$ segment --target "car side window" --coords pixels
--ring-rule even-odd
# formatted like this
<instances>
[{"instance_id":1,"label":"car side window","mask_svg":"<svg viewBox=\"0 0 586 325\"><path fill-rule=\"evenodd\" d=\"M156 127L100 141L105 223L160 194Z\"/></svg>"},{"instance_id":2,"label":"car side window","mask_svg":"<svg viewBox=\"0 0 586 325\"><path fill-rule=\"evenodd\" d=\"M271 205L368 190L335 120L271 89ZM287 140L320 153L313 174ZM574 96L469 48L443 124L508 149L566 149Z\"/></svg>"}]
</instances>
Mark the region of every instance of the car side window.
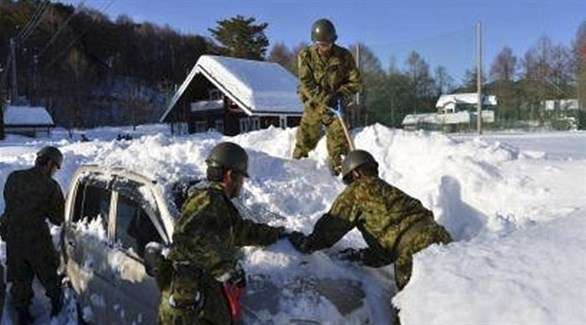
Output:
<instances>
[{"instance_id":1,"label":"car side window","mask_svg":"<svg viewBox=\"0 0 586 325\"><path fill-rule=\"evenodd\" d=\"M116 241L120 243L125 249L133 250L138 256L142 258L144 254L145 246L150 242L157 242L162 243L162 239L147 213L141 208L140 204L123 194L119 194L118 199L116 221Z\"/></svg>"},{"instance_id":2,"label":"car side window","mask_svg":"<svg viewBox=\"0 0 586 325\"><path fill-rule=\"evenodd\" d=\"M104 188L89 184L83 183L79 185L79 189L77 193L75 204L75 208L72 221L77 222L81 220L87 219L87 221L93 221L99 216L101 216L104 229L108 229L108 218L110 205L110 201L112 192Z\"/></svg>"}]
</instances>

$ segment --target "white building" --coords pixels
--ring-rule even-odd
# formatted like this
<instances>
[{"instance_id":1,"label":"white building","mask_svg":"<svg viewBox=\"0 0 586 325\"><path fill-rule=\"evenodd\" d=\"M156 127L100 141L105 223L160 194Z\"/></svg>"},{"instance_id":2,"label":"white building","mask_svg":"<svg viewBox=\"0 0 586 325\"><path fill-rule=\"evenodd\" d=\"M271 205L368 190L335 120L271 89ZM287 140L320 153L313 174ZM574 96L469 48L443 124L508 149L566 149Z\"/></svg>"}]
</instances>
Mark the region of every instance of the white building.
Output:
<instances>
[{"instance_id":1,"label":"white building","mask_svg":"<svg viewBox=\"0 0 586 325\"><path fill-rule=\"evenodd\" d=\"M437 112L440 114L456 113L459 112L472 110L476 110L476 106L478 102L478 97L477 93L460 93L456 94L449 94L441 95L436 104ZM497 100L496 96L492 95L483 96L483 109L492 110L497 106Z\"/></svg>"},{"instance_id":2,"label":"white building","mask_svg":"<svg viewBox=\"0 0 586 325\"><path fill-rule=\"evenodd\" d=\"M541 102L542 107L547 111L557 111L555 110L564 111L568 111L579 110L579 101L576 99L562 99L558 100L546 100Z\"/></svg>"},{"instance_id":3,"label":"white building","mask_svg":"<svg viewBox=\"0 0 586 325\"><path fill-rule=\"evenodd\" d=\"M401 123L405 129L420 129L443 130L449 131L455 129L459 126L463 128L471 127L476 125L478 97L476 93L461 93L453 94L441 95L436 104L437 113L417 114L408 114ZM483 96L483 108L481 115L483 123L494 123L495 119L494 110L497 105L497 97L492 95Z\"/></svg>"},{"instance_id":4,"label":"white building","mask_svg":"<svg viewBox=\"0 0 586 325\"><path fill-rule=\"evenodd\" d=\"M42 107L20 106L12 105L7 105L3 112L4 130L6 134L17 134L35 137L42 135L49 135L51 128L55 127L53 119L46 109Z\"/></svg>"}]
</instances>

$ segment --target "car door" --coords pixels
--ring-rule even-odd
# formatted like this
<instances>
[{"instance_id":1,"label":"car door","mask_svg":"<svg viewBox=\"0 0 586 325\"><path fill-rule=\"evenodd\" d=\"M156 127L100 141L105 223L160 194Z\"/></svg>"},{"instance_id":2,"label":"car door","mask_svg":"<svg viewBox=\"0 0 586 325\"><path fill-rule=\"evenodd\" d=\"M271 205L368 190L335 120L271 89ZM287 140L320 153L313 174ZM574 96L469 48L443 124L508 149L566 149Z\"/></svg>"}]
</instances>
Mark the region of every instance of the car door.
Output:
<instances>
[{"instance_id":1,"label":"car door","mask_svg":"<svg viewBox=\"0 0 586 325\"><path fill-rule=\"evenodd\" d=\"M146 273L143 258L146 245L151 242L163 243L160 218L156 205L149 195L149 187L145 184L138 182L121 179L117 179L114 186L116 202L114 224L114 232L115 248L109 258L111 266L115 271L115 285L119 291L115 298L115 312L111 321L117 324L152 324L156 323L157 312L160 299L160 292L154 278Z\"/></svg>"},{"instance_id":2,"label":"car door","mask_svg":"<svg viewBox=\"0 0 586 325\"><path fill-rule=\"evenodd\" d=\"M73 287L76 292L86 320L100 324L106 323L106 317L113 303L107 299L107 292L114 290L112 283L112 273L107 263L107 252L111 245L111 241L108 236L113 199L113 194L108 181L87 177L77 183L73 192L75 196L72 211L68 215L64 231L65 260L66 270Z\"/></svg>"}]
</instances>

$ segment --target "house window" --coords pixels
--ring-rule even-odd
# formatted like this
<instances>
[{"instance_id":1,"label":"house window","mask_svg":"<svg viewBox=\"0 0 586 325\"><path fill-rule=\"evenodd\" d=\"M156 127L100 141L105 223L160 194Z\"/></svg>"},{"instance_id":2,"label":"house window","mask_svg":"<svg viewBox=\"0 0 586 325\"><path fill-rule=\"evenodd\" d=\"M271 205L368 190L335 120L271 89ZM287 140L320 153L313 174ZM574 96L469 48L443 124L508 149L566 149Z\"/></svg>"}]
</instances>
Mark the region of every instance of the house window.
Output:
<instances>
[{"instance_id":1,"label":"house window","mask_svg":"<svg viewBox=\"0 0 586 325\"><path fill-rule=\"evenodd\" d=\"M210 89L209 92L209 100L219 100L223 98L223 96L220 90L216 89Z\"/></svg>"},{"instance_id":2,"label":"house window","mask_svg":"<svg viewBox=\"0 0 586 325\"><path fill-rule=\"evenodd\" d=\"M216 119L215 122L215 130L221 133L225 132L224 131L224 123L223 119Z\"/></svg>"},{"instance_id":3,"label":"house window","mask_svg":"<svg viewBox=\"0 0 586 325\"><path fill-rule=\"evenodd\" d=\"M239 120L240 132L246 132L260 129L260 118L258 117L244 117L246 118L242 118Z\"/></svg>"}]
</instances>

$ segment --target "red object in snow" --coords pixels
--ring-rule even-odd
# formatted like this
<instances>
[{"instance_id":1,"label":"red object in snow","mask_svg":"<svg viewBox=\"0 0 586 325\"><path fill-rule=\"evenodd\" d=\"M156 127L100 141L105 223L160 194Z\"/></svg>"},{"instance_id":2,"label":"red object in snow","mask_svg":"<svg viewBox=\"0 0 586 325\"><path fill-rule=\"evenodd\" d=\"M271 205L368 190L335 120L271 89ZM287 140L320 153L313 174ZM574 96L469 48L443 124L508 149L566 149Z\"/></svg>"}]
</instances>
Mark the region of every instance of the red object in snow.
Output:
<instances>
[{"instance_id":1,"label":"red object in snow","mask_svg":"<svg viewBox=\"0 0 586 325\"><path fill-rule=\"evenodd\" d=\"M244 289L244 285L237 283L232 283L229 281L224 281L223 284L223 292L227 300L230 311L232 322L232 324L240 324L242 316L241 311L240 297Z\"/></svg>"}]
</instances>

